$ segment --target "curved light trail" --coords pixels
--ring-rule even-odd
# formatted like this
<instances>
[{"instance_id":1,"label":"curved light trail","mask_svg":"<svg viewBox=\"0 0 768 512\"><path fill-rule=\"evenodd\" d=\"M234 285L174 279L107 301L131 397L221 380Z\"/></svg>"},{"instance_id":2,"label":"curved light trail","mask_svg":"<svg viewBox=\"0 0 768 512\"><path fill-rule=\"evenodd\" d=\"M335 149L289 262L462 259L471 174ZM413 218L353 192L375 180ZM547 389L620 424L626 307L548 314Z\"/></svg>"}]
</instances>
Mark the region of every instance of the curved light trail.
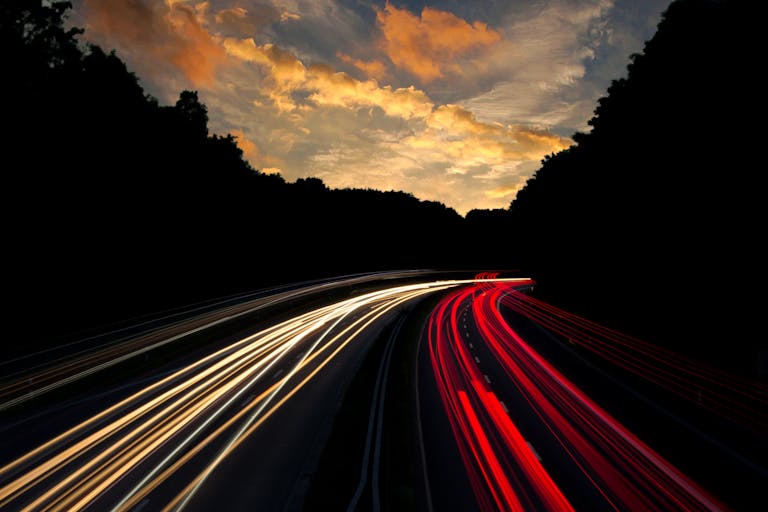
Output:
<instances>
[{"instance_id":1,"label":"curved light trail","mask_svg":"<svg viewBox=\"0 0 768 512\"><path fill-rule=\"evenodd\" d=\"M763 394L750 385L546 305L522 292L534 283L527 279L498 279L495 274L481 274L471 280L447 280L392 286L299 314L191 361L146 385L135 383L132 394L107 406L0 467L0 509L25 511L132 510L152 501L152 509L172 511L186 509L222 463L291 400L341 360L353 347L368 348L376 325L392 320L398 307L434 291L448 291L428 318L429 355L437 388L480 510L574 510L573 499L558 480L559 473L537 454L519 417L535 418L546 436L609 510L723 510L723 506L597 404L539 353L505 320L504 311L520 313L612 363L670 391L757 426L765 423ZM228 303L193 319L139 335L140 340L131 339L42 368L37 388L19 394L19 387L5 389L4 406L11 407L87 374L199 331L273 302L301 296L335 284L324 283L236 304ZM483 372L473 344L481 344L509 385L500 392ZM511 389L517 394L511 411L503 399Z\"/></svg>"},{"instance_id":2,"label":"curved light trail","mask_svg":"<svg viewBox=\"0 0 768 512\"><path fill-rule=\"evenodd\" d=\"M359 285L370 281L418 276L425 271L395 271L346 276L323 282L304 282L237 296L175 312L99 336L88 338L8 361L0 361L0 412L38 397L63 386L164 346L180 341L189 336L277 304L309 297L314 294L346 286ZM21 371L14 369L14 364L24 359L36 359L40 361L37 366L26 365ZM137 329L145 330L140 334L124 334ZM66 349L66 355L58 354Z\"/></svg>"},{"instance_id":3,"label":"curved light trail","mask_svg":"<svg viewBox=\"0 0 768 512\"><path fill-rule=\"evenodd\" d=\"M425 294L473 282L469 280L445 280L391 287L368 293L313 310L264 329L184 366L74 426L0 468L0 510L75 511L90 507L114 510L128 510L149 497L175 497L166 500L165 510L182 510L217 466L284 404L314 378L363 333L395 308ZM109 364L111 360L100 355L95 365ZM78 372L89 370L79 361ZM63 379L72 377L62 368ZM124 357L128 353L121 351L115 357ZM58 381L52 380L44 385L56 385ZM158 339L152 343L164 343L167 339Z\"/></svg>"},{"instance_id":4,"label":"curved light trail","mask_svg":"<svg viewBox=\"0 0 768 512\"><path fill-rule=\"evenodd\" d=\"M585 348L605 361L665 389L679 397L728 419L762 431L768 430L768 387L763 383L750 381L690 359L659 346L651 344L595 323L522 293L511 290L502 296L502 305L534 321L547 329L564 337L573 344Z\"/></svg>"},{"instance_id":5,"label":"curved light trail","mask_svg":"<svg viewBox=\"0 0 768 512\"><path fill-rule=\"evenodd\" d=\"M607 507L616 510L723 510L724 506L688 478L616 420L531 347L505 320L500 309L512 296L520 302L520 289L531 283L503 283L487 282L466 287L450 292L433 311L429 319L428 338L431 362L438 389L479 507L483 510L573 510L568 498L560 489L514 422L518 414L535 414L553 439L604 501ZM480 335L480 341L473 337L474 344L483 343L522 398L527 410L508 410L492 389L488 378L483 374L469 338L469 328Z\"/></svg>"}]
</instances>

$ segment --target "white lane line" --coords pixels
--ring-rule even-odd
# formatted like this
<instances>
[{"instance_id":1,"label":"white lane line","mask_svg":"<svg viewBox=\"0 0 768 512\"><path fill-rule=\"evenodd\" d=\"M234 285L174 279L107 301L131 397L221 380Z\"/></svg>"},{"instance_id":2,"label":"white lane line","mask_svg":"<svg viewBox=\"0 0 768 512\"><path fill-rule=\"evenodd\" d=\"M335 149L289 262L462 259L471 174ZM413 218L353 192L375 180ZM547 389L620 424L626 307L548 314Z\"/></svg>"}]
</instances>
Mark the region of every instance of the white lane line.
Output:
<instances>
[{"instance_id":1,"label":"white lane line","mask_svg":"<svg viewBox=\"0 0 768 512\"><path fill-rule=\"evenodd\" d=\"M383 422L385 399L390 364L395 342L399 334L399 332L405 320L405 316L401 316L390 338L385 368L385 372L379 398L379 409L373 463L372 483L373 505L373 512L381 512L381 502L379 486L380 463L383 427Z\"/></svg>"},{"instance_id":2,"label":"white lane line","mask_svg":"<svg viewBox=\"0 0 768 512\"><path fill-rule=\"evenodd\" d=\"M389 363L391 359L391 354L394 344L394 336L390 335L381 357L373 392L367 430L365 447L363 457L361 471L361 477L355 492L347 508L347 512L355 512L367 484L369 462L371 455L371 447L374 442L374 434L376 434L376 441L380 442L379 432L377 430L378 426L373 424L375 423L377 410L379 411L379 421L383 412L383 402L382 398L383 388L386 384ZM377 457L376 450L378 445L374 447L374 452L373 456ZM399 330L398 327L392 334Z\"/></svg>"},{"instance_id":3,"label":"white lane line","mask_svg":"<svg viewBox=\"0 0 768 512\"><path fill-rule=\"evenodd\" d=\"M506 413L509 413L509 409L508 408L503 401L499 401L500 404L503 409Z\"/></svg>"},{"instance_id":4,"label":"white lane line","mask_svg":"<svg viewBox=\"0 0 768 512\"><path fill-rule=\"evenodd\" d=\"M478 357L476 356L474 356L474 358L476 362L477 363L479 364L480 362Z\"/></svg>"},{"instance_id":5,"label":"white lane line","mask_svg":"<svg viewBox=\"0 0 768 512\"><path fill-rule=\"evenodd\" d=\"M491 382L490 378L485 374L484 373L484 377L487 383L490 384Z\"/></svg>"},{"instance_id":6,"label":"white lane line","mask_svg":"<svg viewBox=\"0 0 768 512\"><path fill-rule=\"evenodd\" d=\"M470 349L474 349L474 345L471 343L469 343L469 347Z\"/></svg>"}]
</instances>

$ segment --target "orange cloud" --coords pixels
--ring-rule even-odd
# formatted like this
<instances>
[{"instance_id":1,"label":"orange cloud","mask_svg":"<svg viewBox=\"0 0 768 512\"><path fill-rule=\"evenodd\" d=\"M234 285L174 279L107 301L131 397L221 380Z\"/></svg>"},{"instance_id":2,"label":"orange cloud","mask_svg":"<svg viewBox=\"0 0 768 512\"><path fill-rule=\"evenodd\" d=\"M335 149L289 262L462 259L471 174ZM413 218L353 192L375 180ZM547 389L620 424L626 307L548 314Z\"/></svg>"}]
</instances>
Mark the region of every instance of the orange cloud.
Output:
<instances>
[{"instance_id":1,"label":"orange cloud","mask_svg":"<svg viewBox=\"0 0 768 512\"><path fill-rule=\"evenodd\" d=\"M383 10L377 10L377 21L383 35L381 46L393 64L408 71L426 83L442 77L446 71L456 74L461 74L461 67L455 62L457 58L479 48L487 47L501 40L500 34L483 23L476 21L471 24L449 12L425 7L419 17L404 9L398 9L387 2Z\"/></svg>"},{"instance_id":2,"label":"orange cloud","mask_svg":"<svg viewBox=\"0 0 768 512\"><path fill-rule=\"evenodd\" d=\"M300 108L311 108L315 106L331 106L349 109L357 109L363 107L379 107L389 116L407 119L427 117L432 111L433 104L424 92L413 87L394 89L390 86L380 87L375 80L360 81L343 72L337 72L328 65L316 64L307 68L295 56L271 44L259 45L250 39L227 39L222 43L229 54L240 59L262 65L269 69L271 84L266 84L266 91L280 112L292 112ZM297 92L309 102L301 105L297 104L293 95Z\"/></svg>"},{"instance_id":3,"label":"orange cloud","mask_svg":"<svg viewBox=\"0 0 768 512\"><path fill-rule=\"evenodd\" d=\"M287 11L282 11L276 6L269 2L249 0L245 2L240 0L235 7L224 8L217 11L211 20L222 35L228 37L251 37L260 32L263 27L279 22L295 21L300 19L300 15Z\"/></svg>"},{"instance_id":4,"label":"orange cloud","mask_svg":"<svg viewBox=\"0 0 768 512\"><path fill-rule=\"evenodd\" d=\"M514 196L521 189L524 184L524 180L520 180L521 182L517 184L507 185L501 185L495 188L489 190L485 192L486 197L495 199L500 198L508 198L511 200Z\"/></svg>"},{"instance_id":5,"label":"orange cloud","mask_svg":"<svg viewBox=\"0 0 768 512\"><path fill-rule=\"evenodd\" d=\"M238 146L243 152L244 157L248 160L255 163L257 158L259 157L259 153L257 145L251 140L247 138L242 130L231 130L231 134L236 137Z\"/></svg>"},{"instance_id":6,"label":"orange cloud","mask_svg":"<svg viewBox=\"0 0 768 512\"><path fill-rule=\"evenodd\" d=\"M110 41L134 56L133 62L139 67L140 74L154 71L167 65L177 68L195 85L209 85L214 81L217 68L225 62L226 54L211 34L203 25L201 18L207 6L206 2L199 4L200 10L189 4L174 2L153 2L149 0L85 0L84 9L89 33Z\"/></svg>"},{"instance_id":7,"label":"orange cloud","mask_svg":"<svg viewBox=\"0 0 768 512\"><path fill-rule=\"evenodd\" d=\"M367 77L382 80L386 75L386 66L382 62L377 60L365 61L360 59L356 59L348 55L338 52L337 57L342 61L353 66L365 74Z\"/></svg>"},{"instance_id":8,"label":"orange cloud","mask_svg":"<svg viewBox=\"0 0 768 512\"><path fill-rule=\"evenodd\" d=\"M379 107L389 116L406 119L421 118L430 114L433 108L433 104L424 92L413 87L394 89L390 86L380 87L375 80L359 81L342 72L336 72L328 66L322 65L315 65L310 67L309 79L306 85L308 89L314 91L308 98L318 105L335 106L344 108Z\"/></svg>"},{"instance_id":9,"label":"orange cloud","mask_svg":"<svg viewBox=\"0 0 768 512\"><path fill-rule=\"evenodd\" d=\"M451 174L464 174L468 168L479 166L507 166L524 161L537 161L548 154L556 152L571 146L570 140L548 132L535 130L521 126L504 126L500 124L491 124L478 121L473 114L460 106L451 104L438 107L425 120L425 129L399 141L396 150L417 160L434 159L452 162Z\"/></svg>"}]
</instances>

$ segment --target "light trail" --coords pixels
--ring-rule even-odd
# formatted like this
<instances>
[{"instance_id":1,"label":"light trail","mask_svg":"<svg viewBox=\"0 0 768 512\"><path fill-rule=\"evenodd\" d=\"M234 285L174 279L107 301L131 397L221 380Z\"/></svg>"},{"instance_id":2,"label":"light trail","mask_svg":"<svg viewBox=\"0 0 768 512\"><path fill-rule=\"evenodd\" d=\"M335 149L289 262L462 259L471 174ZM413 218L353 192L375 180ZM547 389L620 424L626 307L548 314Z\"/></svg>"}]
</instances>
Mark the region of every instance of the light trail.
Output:
<instances>
[{"instance_id":1,"label":"light trail","mask_svg":"<svg viewBox=\"0 0 768 512\"><path fill-rule=\"evenodd\" d=\"M519 300L521 283L501 283L487 282L453 291L442 300L430 315L428 338L432 366L439 393L479 506L483 510L572 510L571 505L514 423L514 418L528 411L513 408L507 413L480 369L478 361L472 353L464 324L470 317L481 340L474 339L474 345L483 342L531 410L540 420L549 434L608 507L617 510L724 510L724 506L688 478L606 412L540 355L504 320L499 307L510 294Z\"/></svg>"},{"instance_id":2,"label":"light trail","mask_svg":"<svg viewBox=\"0 0 768 512\"><path fill-rule=\"evenodd\" d=\"M431 361L439 391L479 506L484 510L572 510L571 505L544 469L490 388L468 346L468 342L460 332L459 323L460 316L479 289L475 287L466 287L450 294L440 302L430 317L428 337ZM526 287L533 283L529 280L521 280L509 286Z\"/></svg>"},{"instance_id":3,"label":"light trail","mask_svg":"<svg viewBox=\"0 0 768 512\"><path fill-rule=\"evenodd\" d=\"M414 277L426 271L401 271L352 275L326 282L312 282L296 283L286 290L284 286L225 299L205 306L197 306L148 321L142 322L105 335L116 335L132 329L147 330L142 334L135 334L100 343L96 347L76 349L77 346L93 344L98 337L89 338L0 363L0 411L6 410L74 382L195 334L281 303L302 298L341 287L363 284L370 281ZM22 359L39 358L46 354L44 362L21 371L13 369L14 364ZM65 348L69 349L66 356L52 357L50 353ZM149 329L156 322L165 323L160 327Z\"/></svg>"},{"instance_id":4,"label":"light trail","mask_svg":"<svg viewBox=\"0 0 768 512\"><path fill-rule=\"evenodd\" d=\"M470 280L445 280L392 287L348 299L302 314L242 339L189 364L74 426L0 468L0 509L74 511L91 506L127 510L149 496L156 496L160 489L183 489L166 507L179 510L188 503L215 468L261 425L374 323L382 320L395 308L424 294L474 282ZM283 376L277 381L269 377L279 368ZM184 480L198 468L202 468L192 480Z\"/></svg>"},{"instance_id":5,"label":"light trail","mask_svg":"<svg viewBox=\"0 0 768 512\"><path fill-rule=\"evenodd\" d=\"M572 343L588 350L612 365L617 366L686 400L728 419L762 431L768 430L768 387L763 383L747 380L682 356L670 350L646 342L600 325L529 296L511 290L502 297L503 305L567 339Z\"/></svg>"}]
</instances>

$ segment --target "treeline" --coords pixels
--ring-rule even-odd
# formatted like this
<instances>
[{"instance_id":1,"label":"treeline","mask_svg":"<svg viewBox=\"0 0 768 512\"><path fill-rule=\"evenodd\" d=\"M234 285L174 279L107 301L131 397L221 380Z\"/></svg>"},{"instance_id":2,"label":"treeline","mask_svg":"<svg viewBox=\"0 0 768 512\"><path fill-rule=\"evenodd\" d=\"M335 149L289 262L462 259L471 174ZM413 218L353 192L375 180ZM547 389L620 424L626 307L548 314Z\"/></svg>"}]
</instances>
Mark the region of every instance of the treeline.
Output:
<instances>
[{"instance_id":1,"label":"treeline","mask_svg":"<svg viewBox=\"0 0 768 512\"><path fill-rule=\"evenodd\" d=\"M524 265L540 281L539 293L552 301L655 341L748 374L766 376L766 337L762 332L766 255L764 247L766 210L762 173L764 164L757 140L761 135L755 120L757 106L762 102L764 83L754 75L762 59L757 42L759 14L755 2L704 0L680 0L669 5L655 35L640 54L632 56L627 78L614 81L597 107L589 134L575 134L576 145L546 160L510 206L510 231L525 242Z\"/></svg>"},{"instance_id":2,"label":"treeline","mask_svg":"<svg viewBox=\"0 0 768 512\"><path fill-rule=\"evenodd\" d=\"M763 248L766 214L756 117L763 87L753 71L760 65L756 5L740 0L678 0L668 7L656 34L630 62L627 78L614 81L595 111L591 133L574 135L577 145L545 160L508 210L475 210L463 218L440 203L421 201L406 193L365 190L330 190L319 180L310 178L293 183L254 170L245 162L233 136L208 134L206 109L195 92L183 91L175 105L163 106L146 94L118 56L79 41L80 30L64 28L63 18L70 5L8 0L0 8L0 39L6 59L0 89L3 106L4 277L9 321L23 333L3 344L14 353L76 329L229 293L325 275L398 268L520 268L538 281L537 293L556 304L612 326L753 376L761 372L759 355L766 353L766 338L761 332L765 255Z\"/></svg>"},{"instance_id":3,"label":"treeline","mask_svg":"<svg viewBox=\"0 0 768 512\"><path fill-rule=\"evenodd\" d=\"M0 6L0 36L5 58L1 94L5 128L3 142L6 299L12 303L8 318L24 334L5 343L5 350L24 351L52 335L200 300L278 283L363 271L473 264L456 247L466 247L467 241L459 241L464 219L440 203L419 200L407 193L366 190L329 190L320 180L311 178L288 184L280 176L263 174L251 168L231 135L210 135L206 108L194 91L183 91L175 105L163 106L145 92L117 55L80 41L81 30L65 28L64 20L70 4L11 0Z\"/></svg>"}]
</instances>

